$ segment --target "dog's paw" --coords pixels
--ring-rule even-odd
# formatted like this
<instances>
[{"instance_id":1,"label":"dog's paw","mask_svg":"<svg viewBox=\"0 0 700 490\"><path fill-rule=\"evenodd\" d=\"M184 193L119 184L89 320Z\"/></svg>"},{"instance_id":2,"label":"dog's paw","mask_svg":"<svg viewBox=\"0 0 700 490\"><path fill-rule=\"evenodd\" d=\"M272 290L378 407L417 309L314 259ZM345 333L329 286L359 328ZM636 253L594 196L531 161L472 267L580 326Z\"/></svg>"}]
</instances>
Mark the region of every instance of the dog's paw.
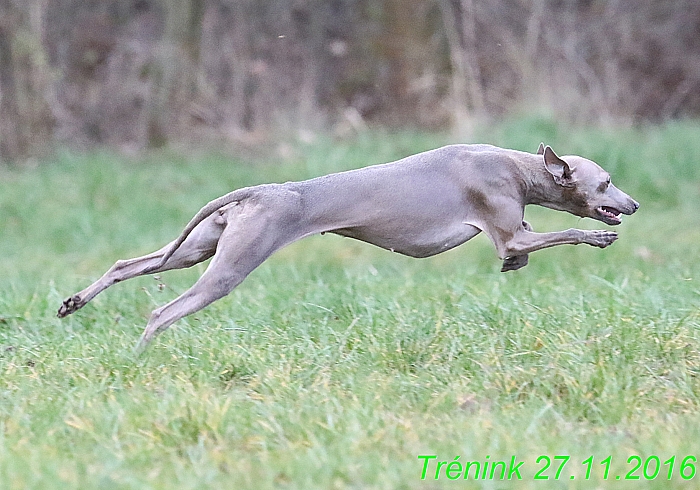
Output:
<instances>
[{"instance_id":1,"label":"dog's paw","mask_svg":"<svg viewBox=\"0 0 700 490\"><path fill-rule=\"evenodd\" d=\"M529 255L525 254L526 255L521 255L506 257L503 261L501 272L504 272L517 270L527 265L529 259Z\"/></svg>"},{"instance_id":2,"label":"dog's paw","mask_svg":"<svg viewBox=\"0 0 700 490\"><path fill-rule=\"evenodd\" d=\"M64 300L58 311L57 316L61 318L73 313L82 307L84 304L81 299L78 295L74 295Z\"/></svg>"},{"instance_id":3,"label":"dog's paw","mask_svg":"<svg viewBox=\"0 0 700 490\"><path fill-rule=\"evenodd\" d=\"M599 230L589 231L587 236L586 243L600 248L604 248L610 245L618 239L618 235L615 231Z\"/></svg>"}]
</instances>

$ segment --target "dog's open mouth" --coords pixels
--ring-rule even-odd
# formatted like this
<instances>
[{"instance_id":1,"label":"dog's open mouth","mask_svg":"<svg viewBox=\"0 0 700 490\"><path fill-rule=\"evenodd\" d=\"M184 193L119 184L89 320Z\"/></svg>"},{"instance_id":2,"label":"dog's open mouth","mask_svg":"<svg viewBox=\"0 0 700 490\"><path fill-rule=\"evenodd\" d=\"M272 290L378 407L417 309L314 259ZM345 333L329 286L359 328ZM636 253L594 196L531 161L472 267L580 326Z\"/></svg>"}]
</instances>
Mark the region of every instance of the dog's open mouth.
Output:
<instances>
[{"instance_id":1,"label":"dog's open mouth","mask_svg":"<svg viewBox=\"0 0 700 490\"><path fill-rule=\"evenodd\" d=\"M620 224L621 220L620 216L622 213L621 211L615 208L606 206L601 206L597 208L596 207L596 211L603 222L613 225Z\"/></svg>"}]
</instances>

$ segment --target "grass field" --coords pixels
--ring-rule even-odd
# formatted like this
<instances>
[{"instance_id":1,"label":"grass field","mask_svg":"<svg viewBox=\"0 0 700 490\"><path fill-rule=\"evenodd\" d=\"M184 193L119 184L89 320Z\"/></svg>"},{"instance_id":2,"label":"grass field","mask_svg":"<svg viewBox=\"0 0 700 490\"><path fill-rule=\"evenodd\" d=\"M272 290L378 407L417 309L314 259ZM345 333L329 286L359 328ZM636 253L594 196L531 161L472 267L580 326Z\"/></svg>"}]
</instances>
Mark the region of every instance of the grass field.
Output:
<instances>
[{"instance_id":1,"label":"grass field","mask_svg":"<svg viewBox=\"0 0 700 490\"><path fill-rule=\"evenodd\" d=\"M117 259L146 253L172 239L203 203L238 186L305 178L333 171L383 162L449 142L446 136L373 132L350 142L319 141L285 146L282 156L237 160L210 153L185 157L173 151L132 159L101 153L85 155L61 154L37 168L0 170L0 489L121 488L311 489L316 488L699 488L700 456L700 123L682 123L632 130L559 128L547 120L531 119L502 124L474 139L533 152L543 140L562 154L581 154L598 161L611 172L615 183L642 203L640 211L617 228L621 237L610 249L564 246L534 253L527 268L503 275L491 244L483 236L438 257L415 260L332 235L307 238L277 253L229 296L167 330L141 358L132 352L151 310L187 289L204 269L200 267L117 284L75 315L59 321L54 315L62 299L91 283ZM521 480L466 480L444 463L435 480L437 462L452 462L518 461ZM601 223L543 209L530 209L526 217L539 232L574 227L605 228ZM545 465L549 456L548 482L533 479ZM555 480L562 457L570 457Z\"/></svg>"}]
</instances>

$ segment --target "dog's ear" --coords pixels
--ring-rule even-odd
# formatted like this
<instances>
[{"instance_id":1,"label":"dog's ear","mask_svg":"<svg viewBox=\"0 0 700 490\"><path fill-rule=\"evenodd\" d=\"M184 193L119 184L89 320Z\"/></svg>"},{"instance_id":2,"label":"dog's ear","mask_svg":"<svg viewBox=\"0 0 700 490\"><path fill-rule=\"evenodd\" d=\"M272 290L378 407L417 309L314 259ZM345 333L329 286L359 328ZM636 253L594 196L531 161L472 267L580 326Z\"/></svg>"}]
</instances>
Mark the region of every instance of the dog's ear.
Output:
<instances>
[{"instance_id":1,"label":"dog's ear","mask_svg":"<svg viewBox=\"0 0 700 490\"><path fill-rule=\"evenodd\" d=\"M553 176L556 183L565 187L574 187L574 182L572 172L568 164L563 160L557 156L550 146L545 146L543 153L543 157L545 166L549 173Z\"/></svg>"},{"instance_id":2,"label":"dog's ear","mask_svg":"<svg viewBox=\"0 0 700 490\"><path fill-rule=\"evenodd\" d=\"M538 155L543 155L545 150L545 146L544 143L541 142L538 149L536 153Z\"/></svg>"}]
</instances>

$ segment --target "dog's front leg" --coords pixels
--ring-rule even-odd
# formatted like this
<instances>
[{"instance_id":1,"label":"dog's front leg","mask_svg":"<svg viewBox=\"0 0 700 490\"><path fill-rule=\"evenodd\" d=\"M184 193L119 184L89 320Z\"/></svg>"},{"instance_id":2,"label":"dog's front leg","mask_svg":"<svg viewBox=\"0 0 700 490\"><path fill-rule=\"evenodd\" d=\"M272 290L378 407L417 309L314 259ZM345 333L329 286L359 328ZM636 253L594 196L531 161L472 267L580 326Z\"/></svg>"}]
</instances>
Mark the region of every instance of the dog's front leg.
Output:
<instances>
[{"instance_id":1,"label":"dog's front leg","mask_svg":"<svg viewBox=\"0 0 700 490\"><path fill-rule=\"evenodd\" d=\"M526 266L529 260L529 254L524 254L522 255L507 256L503 261L501 272L514 271ZM531 226L527 221L522 221L523 228L527 231L533 231Z\"/></svg>"},{"instance_id":2,"label":"dog's front leg","mask_svg":"<svg viewBox=\"0 0 700 490\"><path fill-rule=\"evenodd\" d=\"M511 257L522 256L541 249L559 245L570 244L574 245L583 243L602 248L604 248L612 244L618 237L617 232L602 230L590 230L570 229L558 232L538 233L527 230L523 227L516 232L513 236L496 244L496 246L500 257L505 258L504 263Z\"/></svg>"}]
</instances>

